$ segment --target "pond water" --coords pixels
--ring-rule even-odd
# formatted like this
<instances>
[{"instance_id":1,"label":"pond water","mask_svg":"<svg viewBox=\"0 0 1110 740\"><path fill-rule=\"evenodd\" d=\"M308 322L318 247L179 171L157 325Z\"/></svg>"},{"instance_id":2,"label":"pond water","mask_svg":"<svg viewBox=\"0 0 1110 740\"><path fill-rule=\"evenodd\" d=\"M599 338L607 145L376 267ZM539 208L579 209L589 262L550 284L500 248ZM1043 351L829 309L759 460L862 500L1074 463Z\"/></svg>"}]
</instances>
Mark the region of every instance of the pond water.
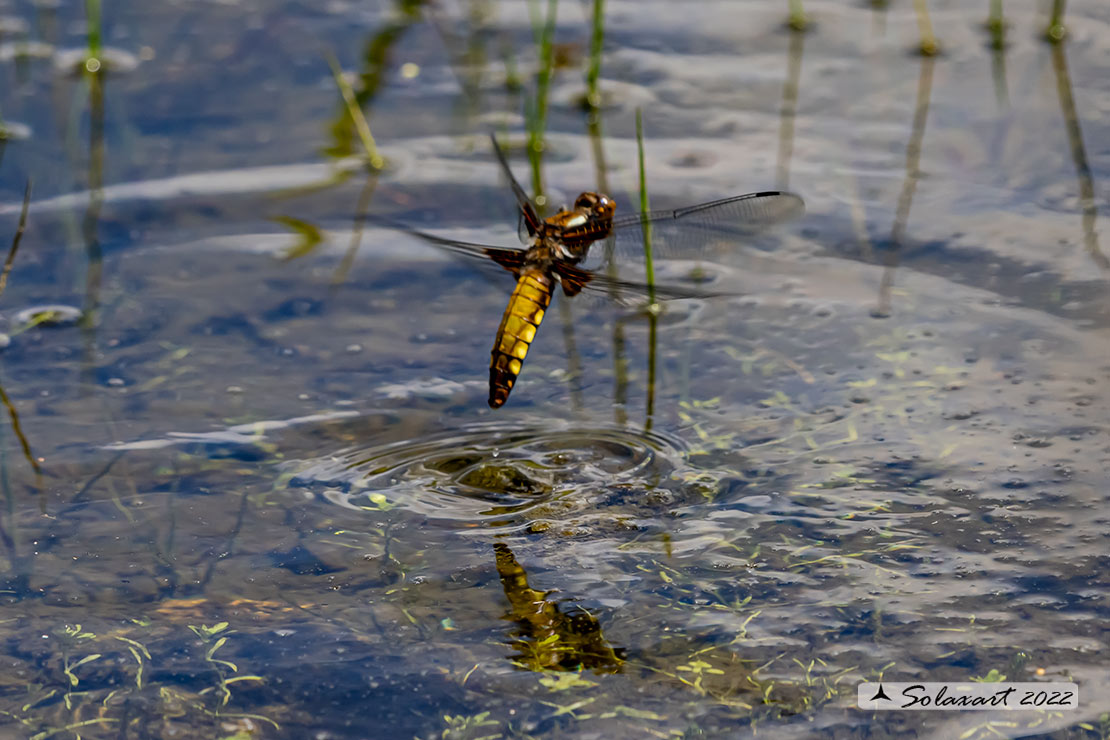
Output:
<instances>
[{"instance_id":1,"label":"pond water","mask_svg":"<svg viewBox=\"0 0 1110 740\"><path fill-rule=\"evenodd\" d=\"M89 32L96 3L0 1L0 247L16 234L26 182L34 180L26 228L2 297L0 452L0 735L7 737L159 738L976 737L1110 737L1110 474L1110 299L1105 222L1110 198L1110 6L1102 0L1068 2L1063 43L1047 43L1048 8L1007 2L1002 48L983 27L989 4L933 0L927 10L942 53L919 55L923 3L806 2L807 30L787 29L787 2L612 0L604 5L599 112L585 111L593 4L477 1L110 3ZM672 208L745 192L788 188L806 199L806 215L748 241L715 239L696 255L717 296L667 302L654 320L635 306L557 295L506 406L487 408L489 349L513 284L382 223L385 219L472 242L517 246L517 209L488 143L491 130L510 144L516 176L556 205L594 187L612 194L625 215L639 203L635 111L642 111L645 174L652 207ZM1078 682L1080 709L1056 712L865 712L854 707L859 682L997 680ZM375 173L327 58L334 55L386 163ZM540 179L521 151L549 73ZM666 283L691 286L689 260L657 265ZM551 66L543 65L544 19L553 11Z\"/></svg>"}]
</instances>

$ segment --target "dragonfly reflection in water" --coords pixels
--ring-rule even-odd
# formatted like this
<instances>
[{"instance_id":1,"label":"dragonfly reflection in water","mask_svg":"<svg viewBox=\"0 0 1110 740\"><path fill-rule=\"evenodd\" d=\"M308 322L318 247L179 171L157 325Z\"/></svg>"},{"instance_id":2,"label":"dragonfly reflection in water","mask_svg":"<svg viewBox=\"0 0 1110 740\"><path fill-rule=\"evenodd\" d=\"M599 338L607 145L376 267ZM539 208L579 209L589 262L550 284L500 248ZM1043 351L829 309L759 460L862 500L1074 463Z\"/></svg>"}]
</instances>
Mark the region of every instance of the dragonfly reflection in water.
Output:
<instances>
[{"instance_id":1,"label":"dragonfly reflection in water","mask_svg":"<svg viewBox=\"0 0 1110 740\"><path fill-rule=\"evenodd\" d=\"M615 217L615 202L605 194L582 192L571 207L542 220L513 174L495 138L491 135L495 155L513 190L520 213L522 236L530 246L513 248L463 242L400 226L403 231L451 252L497 264L517 280L501 321L491 354L488 404L495 409L503 405L509 396L537 330L552 299L557 283L568 298L585 291L625 304L648 300L649 294L658 300L706 297L722 294L692 286L654 284L651 292L645 283L618 279L606 273L610 261L642 252L644 225L650 223L653 248L662 258L698 255L698 250L713 241L735 240L805 213L803 200L794 193L771 191L745 194L675 210L661 210ZM602 265L588 270L582 264L596 242L608 242L613 246Z\"/></svg>"}]
</instances>

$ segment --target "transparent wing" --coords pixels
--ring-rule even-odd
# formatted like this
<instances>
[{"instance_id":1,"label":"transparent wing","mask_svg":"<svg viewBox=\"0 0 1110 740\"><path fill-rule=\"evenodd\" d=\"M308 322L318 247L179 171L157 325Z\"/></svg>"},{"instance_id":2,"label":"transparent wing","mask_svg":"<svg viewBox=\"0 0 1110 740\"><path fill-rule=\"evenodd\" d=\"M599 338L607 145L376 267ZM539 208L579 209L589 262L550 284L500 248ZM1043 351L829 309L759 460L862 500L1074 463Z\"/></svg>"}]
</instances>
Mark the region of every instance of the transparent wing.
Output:
<instances>
[{"instance_id":1,"label":"transparent wing","mask_svg":"<svg viewBox=\"0 0 1110 740\"><path fill-rule=\"evenodd\" d=\"M594 298L593 302L612 302L622 306L642 306L648 304L653 296L656 301L663 301L696 298L709 298L733 293L713 285L702 285L672 281L658 281L651 290L645 282L621 278L598 271L584 270L565 263L556 263L554 270L564 288L569 287L566 292L573 298L580 293Z\"/></svg>"},{"instance_id":2,"label":"transparent wing","mask_svg":"<svg viewBox=\"0 0 1110 740\"><path fill-rule=\"evenodd\" d=\"M369 220L415 237L436 247L462 257L491 277L514 275L524 266L524 250L461 241L414 229L381 217L373 216ZM562 283L570 284L572 295L581 291L598 299L624 306L632 306L648 303L650 293L645 282L623 279L595 271L582 269L563 262L557 262L552 267ZM721 291L692 285L679 285L672 283L660 283L655 286L655 298L659 301L710 297L725 294Z\"/></svg>"},{"instance_id":3,"label":"transparent wing","mask_svg":"<svg viewBox=\"0 0 1110 740\"><path fill-rule=\"evenodd\" d=\"M522 210L518 214L517 233L519 241L523 245L530 245L533 239L534 233L534 228Z\"/></svg>"},{"instance_id":4,"label":"transparent wing","mask_svg":"<svg viewBox=\"0 0 1110 740\"><path fill-rule=\"evenodd\" d=\"M599 273L592 273L592 279L584 288L588 294L610 301L622 306L635 306L646 305L650 302L652 294L646 283L610 277ZM697 298L709 298L732 294L727 291L703 289L693 285L688 287L667 283L654 285L654 297L656 301L664 301Z\"/></svg>"},{"instance_id":5,"label":"transparent wing","mask_svg":"<svg viewBox=\"0 0 1110 740\"><path fill-rule=\"evenodd\" d=\"M368 221L393 229L420 239L434 246L464 258L469 262L492 276L505 275L506 271L514 275L523 266L525 251L520 249L465 242L418 230L384 217L370 216Z\"/></svg>"},{"instance_id":6,"label":"transparent wing","mask_svg":"<svg viewBox=\"0 0 1110 740\"><path fill-rule=\"evenodd\" d=\"M707 259L715 248L735 248L740 241L775 225L800 217L805 211L804 201L796 193L769 191L741 195L674 210L660 210L614 218L609 245L594 245L609 258L623 260L635 258L642 259L645 223L650 226L653 254L658 259Z\"/></svg>"},{"instance_id":7,"label":"transparent wing","mask_svg":"<svg viewBox=\"0 0 1110 740\"><path fill-rule=\"evenodd\" d=\"M644 225L649 223L652 236L653 255L658 259L710 260L714 247L735 248L740 239L804 214L804 203L798 195L785 192L761 192L737 196L676 210L658 210L614 219L610 238L591 247L591 257L579 267L557 263L555 270L563 281L570 284L574 293L582 291L625 305L648 301L650 293L645 282L618 278L608 272L610 264L641 264L643 259ZM412 235L431 244L489 267L493 265L514 274L523 266L525 250L464 242L413 229L380 217L371 220ZM681 285L663 279L655 285L654 295L657 300L710 297L727 293L711 286ZM529 220L535 213L519 185L512 176L501 150L494 141L499 161L513 184L526 228L531 228Z\"/></svg>"},{"instance_id":8,"label":"transparent wing","mask_svg":"<svg viewBox=\"0 0 1110 740\"><path fill-rule=\"evenodd\" d=\"M510 184L519 207L521 223L518 229L523 242L525 238L525 229L528 237L533 236L539 228L540 221L529 198L513 174L504 153L497 142L496 137L491 132L490 137L492 146L499 164Z\"/></svg>"}]
</instances>

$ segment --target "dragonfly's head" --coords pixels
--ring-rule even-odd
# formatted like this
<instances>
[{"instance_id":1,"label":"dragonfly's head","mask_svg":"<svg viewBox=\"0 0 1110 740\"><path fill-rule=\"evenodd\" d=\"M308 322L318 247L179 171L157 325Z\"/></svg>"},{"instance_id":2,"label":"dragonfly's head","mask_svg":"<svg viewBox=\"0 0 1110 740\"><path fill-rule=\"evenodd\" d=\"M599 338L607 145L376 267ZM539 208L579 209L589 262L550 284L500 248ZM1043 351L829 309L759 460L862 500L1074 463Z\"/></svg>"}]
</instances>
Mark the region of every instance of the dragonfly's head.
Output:
<instances>
[{"instance_id":1,"label":"dragonfly's head","mask_svg":"<svg viewBox=\"0 0 1110 740\"><path fill-rule=\"evenodd\" d=\"M610 221L613 217L616 206L615 202L606 195L593 192L584 192L579 195L575 202L574 207L576 211L588 213L591 220Z\"/></svg>"},{"instance_id":2,"label":"dragonfly's head","mask_svg":"<svg viewBox=\"0 0 1110 740\"><path fill-rule=\"evenodd\" d=\"M591 192L586 192L579 195L571 211L563 210L547 219L546 223L549 228L550 244L559 258L576 263L584 258L591 244L609 236L616 204L607 195ZM546 234L541 240L548 239Z\"/></svg>"}]
</instances>

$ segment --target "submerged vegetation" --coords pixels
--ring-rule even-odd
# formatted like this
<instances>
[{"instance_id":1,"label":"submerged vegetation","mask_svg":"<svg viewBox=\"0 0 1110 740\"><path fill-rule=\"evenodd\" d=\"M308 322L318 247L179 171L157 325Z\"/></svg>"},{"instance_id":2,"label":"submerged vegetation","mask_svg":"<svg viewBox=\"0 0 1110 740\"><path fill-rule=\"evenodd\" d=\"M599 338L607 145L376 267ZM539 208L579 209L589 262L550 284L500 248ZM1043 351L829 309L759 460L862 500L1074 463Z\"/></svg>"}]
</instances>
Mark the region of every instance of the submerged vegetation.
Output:
<instances>
[{"instance_id":1,"label":"submerged vegetation","mask_svg":"<svg viewBox=\"0 0 1110 740\"><path fill-rule=\"evenodd\" d=\"M133 619L126 626L106 627L106 633L93 632L80 624L59 624L27 658L45 657L53 667L27 685L17 710L0 709L0 714L31 738L43 739L54 736L89 737L148 737L173 735L183 737L250 737L263 725L276 729L280 726L265 716L234 711L233 692L262 681L261 677L241 673L236 665L215 655L235 635L226 622L210 626L178 623L183 604L166 601L154 618ZM166 682L162 677L178 671L197 676L192 686ZM28 677L39 673L28 660L20 660L16 669Z\"/></svg>"}]
</instances>

